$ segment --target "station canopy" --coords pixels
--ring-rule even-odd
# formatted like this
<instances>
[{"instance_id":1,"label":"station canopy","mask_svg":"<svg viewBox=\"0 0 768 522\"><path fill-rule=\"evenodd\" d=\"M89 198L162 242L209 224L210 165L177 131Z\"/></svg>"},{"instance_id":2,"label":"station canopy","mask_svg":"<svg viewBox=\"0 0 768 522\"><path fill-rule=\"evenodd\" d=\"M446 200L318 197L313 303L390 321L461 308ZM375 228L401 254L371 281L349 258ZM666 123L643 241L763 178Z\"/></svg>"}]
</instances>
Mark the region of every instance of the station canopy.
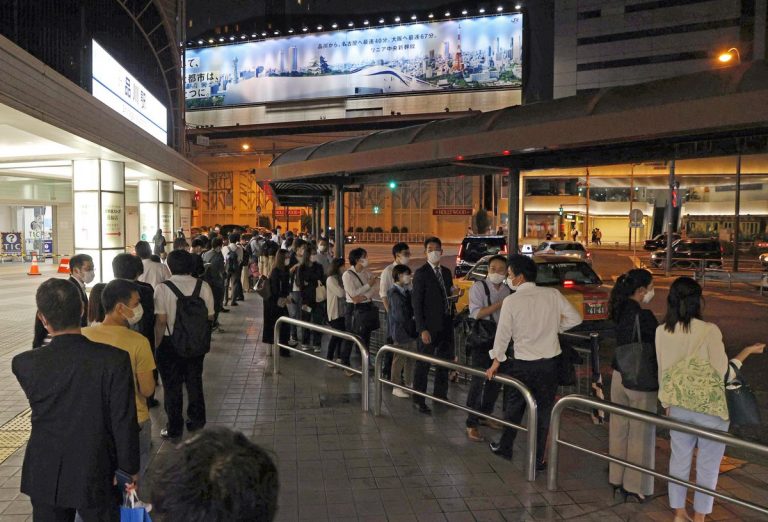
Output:
<instances>
[{"instance_id":1,"label":"station canopy","mask_svg":"<svg viewBox=\"0 0 768 522\"><path fill-rule=\"evenodd\" d=\"M768 66L765 61L755 61L734 66L628 86L614 87L555 100L510 107L494 111L373 133L290 150L277 157L263 173L280 204L306 205L300 201L317 201L339 184L347 187L374 183L488 174L516 169L524 170L606 165L619 163L712 157L740 153L759 153L768 151Z\"/></svg>"}]
</instances>

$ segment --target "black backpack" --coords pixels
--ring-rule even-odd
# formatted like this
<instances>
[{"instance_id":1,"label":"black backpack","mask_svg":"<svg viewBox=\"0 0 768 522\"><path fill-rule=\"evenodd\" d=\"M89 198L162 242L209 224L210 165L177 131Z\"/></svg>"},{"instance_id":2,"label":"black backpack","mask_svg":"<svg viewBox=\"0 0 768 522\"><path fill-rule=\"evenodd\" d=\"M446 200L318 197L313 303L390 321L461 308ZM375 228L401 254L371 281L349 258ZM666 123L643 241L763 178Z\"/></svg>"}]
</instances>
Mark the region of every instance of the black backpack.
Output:
<instances>
[{"instance_id":1,"label":"black backpack","mask_svg":"<svg viewBox=\"0 0 768 522\"><path fill-rule=\"evenodd\" d=\"M237 249L229 251L227 255L226 262L227 274L232 275L239 272L240 264L237 254Z\"/></svg>"},{"instance_id":2,"label":"black backpack","mask_svg":"<svg viewBox=\"0 0 768 522\"><path fill-rule=\"evenodd\" d=\"M204 300L200 296L203 281L198 278L194 291L191 296L185 296L170 280L163 283L168 286L177 298L176 311L173 333L171 335L171 340L177 355L183 358L190 358L204 355L210 350L211 332L208 322L208 310Z\"/></svg>"}]
</instances>

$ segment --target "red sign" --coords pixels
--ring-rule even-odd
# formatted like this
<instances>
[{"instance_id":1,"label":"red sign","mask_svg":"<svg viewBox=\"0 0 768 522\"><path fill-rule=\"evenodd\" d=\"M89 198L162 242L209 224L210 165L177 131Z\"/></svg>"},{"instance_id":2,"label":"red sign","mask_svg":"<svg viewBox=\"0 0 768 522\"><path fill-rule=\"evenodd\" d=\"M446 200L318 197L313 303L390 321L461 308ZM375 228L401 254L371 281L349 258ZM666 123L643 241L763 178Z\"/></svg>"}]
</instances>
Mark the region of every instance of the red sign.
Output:
<instances>
[{"instance_id":1,"label":"red sign","mask_svg":"<svg viewBox=\"0 0 768 522\"><path fill-rule=\"evenodd\" d=\"M433 215L440 216L471 216L473 211L471 208L433 208Z\"/></svg>"},{"instance_id":2,"label":"red sign","mask_svg":"<svg viewBox=\"0 0 768 522\"><path fill-rule=\"evenodd\" d=\"M291 208L287 209L287 214L285 208L276 208L275 211L275 217L286 217L286 215L290 217L301 217L301 209L297 208Z\"/></svg>"}]
</instances>

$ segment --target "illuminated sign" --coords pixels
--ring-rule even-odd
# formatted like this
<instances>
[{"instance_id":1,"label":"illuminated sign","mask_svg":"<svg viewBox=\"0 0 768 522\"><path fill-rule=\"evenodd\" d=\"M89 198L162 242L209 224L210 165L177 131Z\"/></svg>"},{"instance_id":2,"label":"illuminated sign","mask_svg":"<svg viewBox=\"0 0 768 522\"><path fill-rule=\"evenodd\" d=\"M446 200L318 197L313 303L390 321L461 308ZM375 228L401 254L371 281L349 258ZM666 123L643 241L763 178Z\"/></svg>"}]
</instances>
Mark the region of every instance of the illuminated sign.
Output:
<instances>
[{"instance_id":1,"label":"illuminated sign","mask_svg":"<svg viewBox=\"0 0 768 522\"><path fill-rule=\"evenodd\" d=\"M291 208L287 209L283 208L277 208L274 212L275 217L285 218L286 217L300 217L302 214L302 210L299 208Z\"/></svg>"},{"instance_id":2,"label":"illuminated sign","mask_svg":"<svg viewBox=\"0 0 768 522\"><path fill-rule=\"evenodd\" d=\"M217 106L235 106L289 100L424 92L424 93L495 87L520 89L522 78L522 15L517 14L330 32L187 50L185 62L186 104L189 109Z\"/></svg>"},{"instance_id":3,"label":"illuminated sign","mask_svg":"<svg viewBox=\"0 0 768 522\"><path fill-rule=\"evenodd\" d=\"M432 214L438 216L471 216L474 211L470 208L432 208Z\"/></svg>"},{"instance_id":4,"label":"illuminated sign","mask_svg":"<svg viewBox=\"0 0 768 522\"><path fill-rule=\"evenodd\" d=\"M156 98L150 94L148 90L110 55L94 40L92 44L92 95L162 142L167 144L167 111L164 105Z\"/></svg>"}]
</instances>

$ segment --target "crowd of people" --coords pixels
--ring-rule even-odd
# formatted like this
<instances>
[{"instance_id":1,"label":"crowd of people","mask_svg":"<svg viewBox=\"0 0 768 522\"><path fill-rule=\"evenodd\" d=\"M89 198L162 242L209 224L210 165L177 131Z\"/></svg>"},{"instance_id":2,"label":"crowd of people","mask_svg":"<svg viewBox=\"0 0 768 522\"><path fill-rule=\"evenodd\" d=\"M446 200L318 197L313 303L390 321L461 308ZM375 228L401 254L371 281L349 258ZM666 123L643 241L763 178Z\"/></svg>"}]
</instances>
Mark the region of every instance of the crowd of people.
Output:
<instances>
[{"instance_id":1,"label":"crowd of people","mask_svg":"<svg viewBox=\"0 0 768 522\"><path fill-rule=\"evenodd\" d=\"M164 439L178 440L184 431L197 432L207 424L202 370L220 315L255 291L263 300L263 343L282 345L279 356L290 357L291 349L321 354L323 336L316 330L285 323L275 332L278 319L285 316L355 334L368 346L373 332L382 327L377 299L384 308L389 344L451 362L455 359L455 303L463 291L454 286L451 271L442 265L443 245L438 237L428 237L419 248L426 262L412 269L410 245L399 242L392 247L392 263L375 276L364 248L353 248L346 259L335 257L330 239L280 230L235 232L223 236L218 225L187 241L182 232L173 240L171 252L160 230L151 244L140 240L133 254L118 254L111 263L115 279L85 292L95 275L93 259L83 253L70 259L71 278L46 280L38 289L34 349L14 357L13 370L31 403L34 424L24 463L21 488L32 500L35 520L117 520L120 491L114 488L120 473L128 477L121 486L132 492L143 479L151 453L150 409L160 405L153 392L162 383L166 424L159 432ZM682 276L672 283L662 324L647 307L656 294L650 272L636 268L619 277L611 292L610 317L615 324L617 345L609 396L614 403L655 413L659 401L669 417L713 429L728 430L725 390L749 355L763 352L764 344L750 345L729 362L718 327L702 320L703 291L696 281ZM493 378L502 373L521 381L535 397L538 412L536 470L543 471L551 411L570 362L562 354L559 335L583 322L581 315L557 288L536 286L537 264L528 256L491 256L486 279L474 283L469 291L470 339L467 344L470 365L486 373L471 379L465 405L475 412L491 416L503 387ZM169 520L272 520L279 481L271 458L240 434L219 429L198 433L185 444L159 476L151 499L157 513ZM715 490L724 444L672 430L670 475L688 480L694 447L698 447L696 483ZM655 467L655 431L653 425L611 415L609 454L647 468ZM416 411L427 416L433 412L425 397L431 364L398 353L383 361L384 377L396 384L391 393L398 398L410 398ZM608 480L622 499L645 502L654 492L654 477L612 462ZM470 441L484 442L479 426L503 430L498 441L490 442L490 452L511 461L517 430L472 412L466 418L466 436ZM353 343L333 336L327 342L327 364L353 377ZM503 386L504 419L519 426L527 404L519 390ZM669 499L677 522L690 520L685 507L686 487L669 483ZM448 400L449 370L434 364L433 398ZM625 368L626 351L639 344L650 350L642 368ZM696 492L693 521L701 522L712 509L712 496ZM697 378L695 390L683 385Z\"/></svg>"}]
</instances>

